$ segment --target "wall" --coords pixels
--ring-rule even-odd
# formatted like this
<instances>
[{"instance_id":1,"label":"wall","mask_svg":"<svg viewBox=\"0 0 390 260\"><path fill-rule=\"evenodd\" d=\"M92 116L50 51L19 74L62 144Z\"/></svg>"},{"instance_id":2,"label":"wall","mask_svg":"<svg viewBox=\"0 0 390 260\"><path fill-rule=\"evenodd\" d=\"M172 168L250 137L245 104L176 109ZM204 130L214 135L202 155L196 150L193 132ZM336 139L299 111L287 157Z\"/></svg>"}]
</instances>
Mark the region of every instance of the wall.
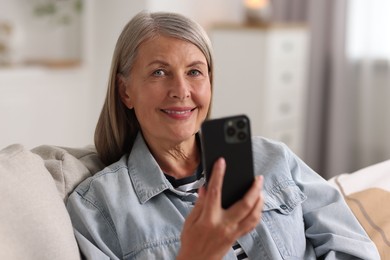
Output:
<instances>
[{"instance_id":1,"label":"wall","mask_svg":"<svg viewBox=\"0 0 390 260\"><path fill-rule=\"evenodd\" d=\"M83 37L82 55L83 63L81 67L66 69L49 69L42 67L34 67L0 68L0 149L12 143L21 143L30 148L43 144L77 147L81 147L93 143L93 131L105 96L112 53L117 38L125 23L136 13L144 9L155 11L170 11L182 13L196 20L207 29L215 22L238 22L242 20L242 6L240 0L219 0L211 1L201 0L197 1L193 0L184 1L180 0L149 0L145 1L133 0L115 0L111 1L84 1L85 6L81 29ZM0 0L0 21L5 19L14 21L17 29L14 57L17 61L26 51L29 43L24 40L23 31L20 25L26 21L26 4L24 0L9 1L5 0Z\"/></svg>"},{"instance_id":2,"label":"wall","mask_svg":"<svg viewBox=\"0 0 390 260\"><path fill-rule=\"evenodd\" d=\"M93 143L93 132L105 95L108 73L114 44L122 28L129 18L140 10L144 9L145 5L142 1L134 1L116 0L114 1L85 1L84 13L82 24L83 37L82 42L82 65L73 67L50 68L39 66L23 66L19 65L20 59L12 60L15 64L11 67L0 67L0 149L12 143L20 143L30 148L43 144L80 147ZM17 31L18 43L13 50L17 57L27 57L26 53L32 53L31 42L24 39L26 34L24 25L29 22L24 5L24 0L10 2L0 1L1 10L7 9L12 15L6 15L7 12L0 12L0 20L9 20ZM47 51L53 42L47 40L47 44L41 46L40 51Z\"/></svg>"},{"instance_id":3,"label":"wall","mask_svg":"<svg viewBox=\"0 0 390 260\"><path fill-rule=\"evenodd\" d=\"M217 23L229 22L230 23L239 23L243 21L244 17L243 0L215 0L211 1L205 0L163 0L165 1L157 0L147 0L147 9L154 11L168 11L177 12L185 15L195 20L203 26L207 30L212 24Z\"/></svg>"},{"instance_id":4,"label":"wall","mask_svg":"<svg viewBox=\"0 0 390 260\"><path fill-rule=\"evenodd\" d=\"M77 69L55 70L49 70L41 68L21 68L17 69L4 69L0 70L0 117L1 121L0 128L0 148L13 143L20 143L25 145L31 147L41 144L53 144L71 146L78 146L83 144L91 143L87 140L89 135L88 112L85 108L85 101L88 94L85 87L86 83L85 71Z\"/></svg>"}]
</instances>

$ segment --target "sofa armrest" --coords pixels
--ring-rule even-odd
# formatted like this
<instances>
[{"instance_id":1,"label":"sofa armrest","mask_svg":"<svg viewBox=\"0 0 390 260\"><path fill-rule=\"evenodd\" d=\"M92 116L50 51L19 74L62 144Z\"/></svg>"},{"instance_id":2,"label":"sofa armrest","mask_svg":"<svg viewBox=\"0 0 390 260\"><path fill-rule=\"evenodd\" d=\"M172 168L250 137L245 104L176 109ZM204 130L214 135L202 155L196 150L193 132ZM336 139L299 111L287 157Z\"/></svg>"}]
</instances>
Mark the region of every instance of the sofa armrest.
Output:
<instances>
[{"instance_id":1,"label":"sofa armrest","mask_svg":"<svg viewBox=\"0 0 390 260\"><path fill-rule=\"evenodd\" d=\"M0 259L62 259L67 260L80 259L79 251L77 245L73 232L71 221L51 175L45 166L42 158L20 145L12 145L0 151Z\"/></svg>"},{"instance_id":2,"label":"sofa armrest","mask_svg":"<svg viewBox=\"0 0 390 260\"><path fill-rule=\"evenodd\" d=\"M390 208L388 204L390 200L390 160L375 164L352 173L347 173L341 174L330 179L328 182L340 191L348 205L367 233L376 245L381 256L381 259L390 259Z\"/></svg>"}]
</instances>

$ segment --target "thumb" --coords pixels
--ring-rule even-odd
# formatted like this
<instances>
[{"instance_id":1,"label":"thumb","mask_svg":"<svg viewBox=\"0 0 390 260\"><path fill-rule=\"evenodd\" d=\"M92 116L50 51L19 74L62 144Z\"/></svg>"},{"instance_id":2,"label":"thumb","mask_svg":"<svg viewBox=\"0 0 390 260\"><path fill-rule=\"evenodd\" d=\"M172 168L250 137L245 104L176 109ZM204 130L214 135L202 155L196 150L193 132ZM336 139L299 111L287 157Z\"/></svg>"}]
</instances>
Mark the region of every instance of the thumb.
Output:
<instances>
[{"instance_id":1,"label":"thumb","mask_svg":"<svg viewBox=\"0 0 390 260\"><path fill-rule=\"evenodd\" d=\"M203 186L199 189L198 194L198 198L196 202L194 207L189 215L188 214L187 221L188 221L193 223L197 221L200 217L202 214L203 209L205 201L205 187Z\"/></svg>"}]
</instances>

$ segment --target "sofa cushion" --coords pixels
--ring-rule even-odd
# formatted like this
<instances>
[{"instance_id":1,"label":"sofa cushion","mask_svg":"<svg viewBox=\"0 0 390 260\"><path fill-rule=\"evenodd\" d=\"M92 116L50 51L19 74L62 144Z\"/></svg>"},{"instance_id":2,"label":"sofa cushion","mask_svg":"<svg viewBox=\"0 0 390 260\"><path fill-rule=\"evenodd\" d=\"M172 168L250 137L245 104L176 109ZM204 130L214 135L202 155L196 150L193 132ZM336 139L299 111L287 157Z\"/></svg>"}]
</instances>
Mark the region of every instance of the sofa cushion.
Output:
<instances>
[{"instance_id":1,"label":"sofa cushion","mask_svg":"<svg viewBox=\"0 0 390 260\"><path fill-rule=\"evenodd\" d=\"M390 159L370 166L349 174L341 174L330 179L329 182L340 191L349 206L370 237L375 242L382 259L390 259L390 207L387 205L390 200Z\"/></svg>"},{"instance_id":2,"label":"sofa cushion","mask_svg":"<svg viewBox=\"0 0 390 260\"><path fill-rule=\"evenodd\" d=\"M82 148L74 148L60 147L47 145L43 145L32 149L32 152L40 156L44 161L45 166L53 178L55 182L60 195L64 202L65 202L69 195L79 183L88 177L101 170L104 166L100 160L93 146Z\"/></svg>"},{"instance_id":3,"label":"sofa cushion","mask_svg":"<svg viewBox=\"0 0 390 260\"><path fill-rule=\"evenodd\" d=\"M72 225L64 204L57 190L53 179L44 164L43 159L20 145L12 145L0 151L0 259L62 259L66 260L79 259L79 252L73 232Z\"/></svg>"}]
</instances>

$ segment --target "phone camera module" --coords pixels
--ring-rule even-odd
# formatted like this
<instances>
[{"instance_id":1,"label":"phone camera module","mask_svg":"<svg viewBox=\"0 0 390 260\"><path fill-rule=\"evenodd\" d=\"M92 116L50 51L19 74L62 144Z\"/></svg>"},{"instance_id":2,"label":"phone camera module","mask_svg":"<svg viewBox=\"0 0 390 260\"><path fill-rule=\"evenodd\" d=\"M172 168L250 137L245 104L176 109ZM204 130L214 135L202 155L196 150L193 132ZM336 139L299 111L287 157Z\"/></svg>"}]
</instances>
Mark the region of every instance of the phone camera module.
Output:
<instances>
[{"instance_id":1,"label":"phone camera module","mask_svg":"<svg viewBox=\"0 0 390 260\"><path fill-rule=\"evenodd\" d=\"M250 134L249 133L249 122L244 118L239 117L241 118L234 118L230 120L227 121L224 126L225 134L225 139L228 143L235 144L241 143L246 141L248 138Z\"/></svg>"}]
</instances>

